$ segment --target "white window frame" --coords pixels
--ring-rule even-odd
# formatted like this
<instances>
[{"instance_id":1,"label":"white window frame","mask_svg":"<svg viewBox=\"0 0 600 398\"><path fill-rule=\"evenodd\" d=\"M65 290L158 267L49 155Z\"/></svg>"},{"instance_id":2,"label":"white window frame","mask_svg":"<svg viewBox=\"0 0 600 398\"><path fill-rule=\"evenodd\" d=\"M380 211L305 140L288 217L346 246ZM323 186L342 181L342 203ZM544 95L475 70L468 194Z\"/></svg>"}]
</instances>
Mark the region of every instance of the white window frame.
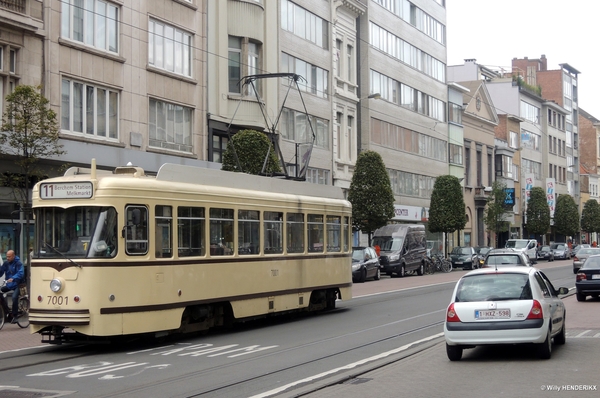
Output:
<instances>
[{"instance_id":1,"label":"white window frame","mask_svg":"<svg viewBox=\"0 0 600 398\"><path fill-rule=\"evenodd\" d=\"M100 50L118 54L119 50L119 42L120 6L107 1L97 0L63 0L61 11L61 35L62 37ZM81 27L81 33L75 30L77 26ZM97 34L104 31L104 35ZM76 37L77 33L82 36Z\"/></svg>"},{"instance_id":2,"label":"white window frame","mask_svg":"<svg viewBox=\"0 0 600 398\"><path fill-rule=\"evenodd\" d=\"M155 148L174 150L187 153L192 153L193 149L192 140L194 109L192 108L152 98L150 98L148 108L148 132L149 146ZM186 121L186 112L187 114L187 124Z\"/></svg>"},{"instance_id":3,"label":"white window frame","mask_svg":"<svg viewBox=\"0 0 600 398\"><path fill-rule=\"evenodd\" d=\"M184 76L192 77L192 49L193 51L192 39L193 35L164 22L150 18L148 24L148 61L151 66L173 73Z\"/></svg>"},{"instance_id":4,"label":"white window frame","mask_svg":"<svg viewBox=\"0 0 600 398\"><path fill-rule=\"evenodd\" d=\"M94 85L64 77L61 82L61 130L66 133L95 138L115 141L119 140L119 123L120 93L116 90L101 86ZM98 117L104 112L104 118ZM114 115L110 113L114 110Z\"/></svg>"}]
</instances>

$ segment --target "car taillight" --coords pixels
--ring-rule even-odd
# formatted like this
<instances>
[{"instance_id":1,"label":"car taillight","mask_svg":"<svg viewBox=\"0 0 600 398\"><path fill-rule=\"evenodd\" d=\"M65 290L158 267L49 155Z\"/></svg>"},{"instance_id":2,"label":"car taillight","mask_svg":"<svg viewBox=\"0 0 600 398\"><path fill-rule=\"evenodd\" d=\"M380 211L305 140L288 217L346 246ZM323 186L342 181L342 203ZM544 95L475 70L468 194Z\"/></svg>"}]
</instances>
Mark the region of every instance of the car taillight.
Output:
<instances>
[{"instance_id":1,"label":"car taillight","mask_svg":"<svg viewBox=\"0 0 600 398\"><path fill-rule=\"evenodd\" d=\"M459 318L454 309L454 303L451 303L448 308L447 310L447 314L446 321L449 322L461 322L460 318Z\"/></svg>"},{"instance_id":2,"label":"car taillight","mask_svg":"<svg viewBox=\"0 0 600 398\"><path fill-rule=\"evenodd\" d=\"M527 317L527 319L542 319L543 317L543 312L542 307L539 301L535 300L533 300L533 305Z\"/></svg>"},{"instance_id":3,"label":"car taillight","mask_svg":"<svg viewBox=\"0 0 600 398\"><path fill-rule=\"evenodd\" d=\"M580 272L578 274L577 272L576 278L577 283L579 281L587 280L586 274L581 272Z\"/></svg>"}]
</instances>

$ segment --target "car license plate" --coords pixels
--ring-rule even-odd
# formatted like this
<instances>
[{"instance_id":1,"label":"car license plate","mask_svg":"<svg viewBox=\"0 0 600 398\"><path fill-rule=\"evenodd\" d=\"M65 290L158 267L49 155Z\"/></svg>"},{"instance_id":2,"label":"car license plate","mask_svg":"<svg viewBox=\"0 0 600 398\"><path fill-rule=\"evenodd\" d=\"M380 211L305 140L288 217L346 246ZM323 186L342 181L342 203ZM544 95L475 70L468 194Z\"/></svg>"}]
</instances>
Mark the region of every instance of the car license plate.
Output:
<instances>
[{"instance_id":1,"label":"car license plate","mask_svg":"<svg viewBox=\"0 0 600 398\"><path fill-rule=\"evenodd\" d=\"M593 274L592 277L592 279L600 279L600 274Z\"/></svg>"},{"instance_id":2,"label":"car license plate","mask_svg":"<svg viewBox=\"0 0 600 398\"><path fill-rule=\"evenodd\" d=\"M462 261L456 261L455 264L460 265L464 264L463 263Z\"/></svg>"},{"instance_id":3,"label":"car license plate","mask_svg":"<svg viewBox=\"0 0 600 398\"><path fill-rule=\"evenodd\" d=\"M510 319L510 309L497 309L495 310L475 310L475 319L479 320L484 319Z\"/></svg>"}]
</instances>

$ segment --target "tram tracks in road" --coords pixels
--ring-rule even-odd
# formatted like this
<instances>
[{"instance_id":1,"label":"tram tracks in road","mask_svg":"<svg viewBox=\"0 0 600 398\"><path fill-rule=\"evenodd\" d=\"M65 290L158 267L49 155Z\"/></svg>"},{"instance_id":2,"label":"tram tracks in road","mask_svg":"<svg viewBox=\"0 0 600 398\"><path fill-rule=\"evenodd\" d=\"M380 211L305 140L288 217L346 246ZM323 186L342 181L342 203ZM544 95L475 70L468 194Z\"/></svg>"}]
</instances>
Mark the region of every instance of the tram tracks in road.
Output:
<instances>
[{"instance_id":1,"label":"tram tracks in road","mask_svg":"<svg viewBox=\"0 0 600 398\"><path fill-rule=\"evenodd\" d=\"M172 395L189 397L214 396L232 396L232 391L243 388L245 384L256 384L265 379L265 390L269 390L272 386L269 381L278 375L283 375L277 380L286 380L286 374L292 373L303 374L307 372L303 367L316 365L321 362L339 358L346 357L353 352L359 352L365 348L374 346L416 333L441 326L444 321L438 321L415 327L380 338L371 340L344 350L315 356L309 359L275 369L262 374L242 377L220 385L214 385L205 389L193 389L183 392L182 386L198 384L198 380L210 380L212 376L220 373L229 374L236 374L235 367L253 368L264 367L264 363L274 363L273 358L282 356L291 357L296 353L324 344L329 345L334 340L347 338L351 335L362 333L368 334L378 328L394 326L403 321L399 320L387 324L363 329L322 340L307 343L272 352L257 355L250 358L238 360L234 363L226 363L195 371L188 372L142 384L116 392L112 391L106 395L99 395L103 397L126 397L148 396L161 391L181 391L181 395ZM374 369L396 361L409 354L399 352L386 354L380 358L376 356L362 364L353 368L353 376L365 373ZM420 350L432 345L423 342L435 342L442 336L437 332L430 335L429 339L410 347ZM342 371L329 375L318 383L320 384L331 378L331 384L336 383ZM444 310L439 310L422 316L428 316ZM172 346L163 346L159 349L167 349ZM320 369L317 365L313 369ZM359 358L364 360L369 358Z\"/></svg>"}]
</instances>

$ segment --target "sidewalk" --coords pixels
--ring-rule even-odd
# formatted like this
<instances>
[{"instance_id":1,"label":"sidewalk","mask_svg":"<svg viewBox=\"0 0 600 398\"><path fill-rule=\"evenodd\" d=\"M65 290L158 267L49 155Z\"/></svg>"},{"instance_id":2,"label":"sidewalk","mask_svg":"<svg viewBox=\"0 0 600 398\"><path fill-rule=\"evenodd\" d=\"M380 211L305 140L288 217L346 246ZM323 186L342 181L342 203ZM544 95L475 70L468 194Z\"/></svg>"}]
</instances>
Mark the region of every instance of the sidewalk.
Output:
<instances>
[{"instance_id":1,"label":"sidewalk","mask_svg":"<svg viewBox=\"0 0 600 398\"><path fill-rule=\"evenodd\" d=\"M25 328L21 328L16 324L6 323L0 331L0 353L7 351L15 350L46 345L41 343L41 335L37 334L30 334L29 327Z\"/></svg>"}]
</instances>

